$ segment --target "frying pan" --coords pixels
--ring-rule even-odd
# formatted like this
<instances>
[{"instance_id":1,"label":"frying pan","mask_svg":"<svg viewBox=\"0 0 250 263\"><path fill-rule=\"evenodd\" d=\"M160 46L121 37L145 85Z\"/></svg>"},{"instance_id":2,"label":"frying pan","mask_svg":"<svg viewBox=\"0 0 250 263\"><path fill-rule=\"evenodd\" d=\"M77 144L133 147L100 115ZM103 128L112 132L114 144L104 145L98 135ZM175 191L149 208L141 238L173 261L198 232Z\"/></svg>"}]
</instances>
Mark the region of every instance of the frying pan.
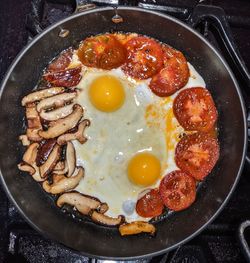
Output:
<instances>
[{"instance_id":1,"label":"frying pan","mask_svg":"<svg viewBox=\"0 0 250 263\"><path fill-rule=\"evenodd\" d=\"M0 152L1 156L0 161L1 177L4 187L12 201L30 224L43 234L89 257L116 259L135 259L145 257L152 257L170 250L182 244L195 236L218 215L229 198L237 182L244 163L246 148L246 119L242 96L233 74L222 57L203 37L183 23L169 16L150 11L129 7L119 7L118 12L123 18L124 22L117 24L113 23L111 19L114 15L114 8L100 8L73 15L55 24L44 31L25 47L10 67L2 83L0 102ZM219 126L220 156L219 160L212 172L200 186L195 203L189 209L173 214L157 223L157 234L154 238L144 234L135 236L121 237L116 229L100 226L88 221L82 222L66 215L56 207L54 200L42 190L41 186L28 175L19 171L16 166L21 160L24 149L18 141L18 136L24 132L23 122L25 114L21 104L21 98L33 90L44 68L52 58L68 47L91 35L113 31L135 32L153 37L182 51L190 62L203 77L213 97L219 113L218 128ZM63 29L69 30L67 37L61 38L59 33Z\"/></svg>"}]
</instances>

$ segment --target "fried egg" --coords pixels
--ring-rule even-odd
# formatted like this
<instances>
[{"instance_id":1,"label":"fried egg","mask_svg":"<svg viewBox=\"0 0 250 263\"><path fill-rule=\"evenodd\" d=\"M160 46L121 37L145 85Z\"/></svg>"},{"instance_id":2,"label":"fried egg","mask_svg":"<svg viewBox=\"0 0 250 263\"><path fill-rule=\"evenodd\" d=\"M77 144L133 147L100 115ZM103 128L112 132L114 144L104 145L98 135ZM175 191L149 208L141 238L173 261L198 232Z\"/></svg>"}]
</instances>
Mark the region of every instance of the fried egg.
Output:
<instances>
[{"instance_id":1,"label":"fried egg","mask_svg":"<svg viewBox=\"0 0 250 263\"><path fill-rule=\"evenodd\" d=\"M84 117L90 120L91 124L85 133L88 139L86 143L82 145L74 140L78 165L84 166L85 176L75 190L88 195L93 196L108 204L109 208L106 214L112 217L116 217L121 214L125 216L128 223L137 220L150 220L150 218L142 218L136 213L135 205L141 193L146 189L158 187L161 179L165 174L177 168L174 159L175 147L184 131L174 116L172 108L173 100L178 93L166 98L161 98L153 94L149 87L150 79L137 81L127 77L120 68L107 71L99 69L85 67L82 73L82 80L78 85L79 93L77 101L84 109ZM189 63L190 77L185 87L205 86L205 82Z\"/></svg>"}]
</instances>

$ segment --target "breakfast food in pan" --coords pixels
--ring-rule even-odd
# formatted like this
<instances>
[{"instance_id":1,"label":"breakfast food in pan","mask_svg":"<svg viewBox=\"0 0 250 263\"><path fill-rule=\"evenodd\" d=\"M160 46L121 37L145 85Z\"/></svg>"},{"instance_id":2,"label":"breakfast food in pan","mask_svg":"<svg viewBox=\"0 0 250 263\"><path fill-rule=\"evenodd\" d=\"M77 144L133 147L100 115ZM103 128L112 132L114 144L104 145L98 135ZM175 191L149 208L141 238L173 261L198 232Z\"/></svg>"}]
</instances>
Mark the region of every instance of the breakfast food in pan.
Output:
<instances>
[{"instance_id":1,"label":"breakfast food in pan","mask_svg":"<svg viewBox=\"0 0 250 263\"><path fill-rule=\"evenodd\" d=\"M25 96L21 101L26 110L27 130L20 138L23 145L27 147L21 162L18 166L20 170L27 172L38 182L40 182L45 191L57 196L56 205L61 208L68 204L84 216L99 224L118 227L121 235L137 234L143 232L155 234L155 227L151 220L166 214L168 210L179 211L187 208L195 201L197 183L202 180L211 172L219 157L219 146L216 134L217 111L211 95L205 86L205 82L180 51L149 37L132 34L117 33L100 35L87 38L81 42L76 50L70 48L64 51L48 65L43 74L41 83L37 90Z\"/></svg>"}]
</instances>

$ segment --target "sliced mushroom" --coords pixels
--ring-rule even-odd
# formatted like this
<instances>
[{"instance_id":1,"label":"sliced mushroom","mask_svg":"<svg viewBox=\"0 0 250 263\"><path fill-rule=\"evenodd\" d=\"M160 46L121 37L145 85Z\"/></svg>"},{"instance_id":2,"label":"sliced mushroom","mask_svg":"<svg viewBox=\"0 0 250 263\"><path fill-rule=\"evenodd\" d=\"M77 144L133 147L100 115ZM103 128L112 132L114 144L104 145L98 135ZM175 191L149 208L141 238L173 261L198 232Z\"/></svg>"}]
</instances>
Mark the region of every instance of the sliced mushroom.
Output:
<instances>
[{"instance_id":1,"label":"sliced mushroom","mask_svg":"<svg viewBox=\"0 0 250 263\"><path fill-rule=\"evenodd\" d=\"M27 135L25 134L26 135L21 135L19 136L19 140L20 140L23 146L27 146L30 145L30 142Z\"/></svg>"},{"instance_id":2,"label":"sliced mushroom","mask_svg":"<svg viewBox=\"0 0 250 263\"><path fill-rule=\"evenodd\" d=\"M55 166L55 169L54 167L53 174L56 174L63 175L61 174L66 175L68 173L68 169L67 162L63 162L64 168L60 169L62 170L57 170Z\"/></svg>"},{"instance_id":3,"label":"sliced mushroom","mask_svg":"<svg viewBox=\"0 0 250 263\"><path fill-rule=\"evenodd\" d=\"M42 131L42 125L38 113L34 104L32 104L26 107L26 113L27 125L28 127L26 133L27 136L30 141L41 141L42 139L38 134L41 129Z\"/></svg>"},{"instance_id":4,"label":"sliced mushroom","mask_svg":"<svg viewBox=\"0 0 250 263\"><path fill-rule=\"evenodd\" d=\"M50 154L48 158L45 163L40 166L40 174L42 178L46 178L51 171L53 170L57 163L60 158L61 151L61 147L57 144L56 144Z\"/></svg>"},{"instance_id":5,"label":"sliced mushroom","mask_svg":"<svg viewBox=\"0 0 250 263\"><path fill-rule=\"evenodd\" d=\"M27 128L26 133L27 136L30 141L34 141L38 142L42 140L42 139L39 134L40 129L33 129Z\"/></svg>"},{"instance_id":6,"label":"sliced mushroom","mask_svg":"<svg viewBox=\"0 0 250 263\"><path fill-rule=\"evenodd\" d=\"M75 169L76 165L76 157L74 145L73 146L72 142L67 142L66 156L66 160L68 169L67 177L71 177Z\"/></svg>"},{"instance_id":7,"label":"sliced mushroom","mask_svg":"<svg viewBox=\"0 0 250 263\"><path fill-rule=\"evenodd\" d=\"M64 92L66 90L62 87L54 87L50 88L44 89L37 91L33 92L29 94L22 99L22 106L24 106L29 103L35 102L36 101L40 101L42 99L53 96L60 93Z\"/></svg>"},{"instance_id":8,"label":"sliced mushroom","mask_svg":"<svg viewBox=\"0 0 250 263\"><path fill-rule=\"evenodd\" d=\"M71 177L73 174L75 170L76 166L76 155L74 145L70 142L67 143L66 154L66 158L65 162L58 162L61 164L56 166L58 166L57 168L55 167L53 171L54 174L64 174L68 177Z\"/></svg>"},{"instance_id":9,"label":"sliced mushroom","mask_svg":"<svg viewBox=\"0 0 250 263\"><path fill-rule=\"evenodd\" d=\"M82 167L78 167L77 169L76 167L74 174L73 173L72 177L68 178L63 175L58 175L54 174L53 177L53 183L51 184L50 185L47 180L43 184L43 189L47 192L53 194L59 194L74 189L79 183L81 179L84 175L84 170Z\"/></svg>"},{"instance_id":10,"label":"sliced mushroom","mask_svg":"<svg viewBox=\"0 0 250 263\"><path fill-rule=\"evenodd\" d=\"M68 204L75 207L80 213L84 215L88 215L90 212L91 211L97 209L101 211L107 211L108 207L106 203L101 203L98 199L88 196L81 194L77 192L68 192L70 193L65 193L60 196L57 201L57 205L61 208L64 204Z\"/></svg>"},{"instance_id":11,"label":"sliced mushroom","mask_svg":"<svg viewBox=\"0 0 250 263\"><path fill-rule=\"evenodd\" d=\"M27 106L26 109L26 116L29 129L30 128L39 128L41 125L39 118L38 112L37 111L35 105L32 104L31 106Z\"/></svg>"},{"instance_id":12,"label":"sliced mushroom","mask_svg":"<svg viewBox=\"0 0 250 263\"><path fill-rule=\"evenodd\" d=\"M25 163L19 163L18 165L18 169L22 171L27 172L31 175L33 175L35 173L35 169L31 166Z\"/></svg>"},{"instance_id":13,"label":"sliced mushroom","mask_svg":"<svg viewBox=\"0 0 250 263\"><path fill-rule=\"evenodd\" d=\"M39 167L35 164L32 166L35 170L35 172L32 176L34 180L38 182L42 182L45 181L46 178L42 178L40 175Z\"/></svg>"},{"instance_id":14,"label":"sliced mushroom","mask_svg":"<svg viewBox=\"0 0 250 263\"><path fill-rule=\"evenodd\" d=\"M55 145L56 145L56 139L47 139L49 140L43 140L42 143L41 141L37 152L37 156L36 161L37 166L40 166L46 162Z\"/></svg>"},{"instance_id":15,"label":"sliced mushroom","mask_svg":"<svg viewBox=\"0 0 250 263\"><path fill-rule=\"evenodd\" d=\"M53 171L60 171L64 169L65 168L65 164L64 161L61 161L57 162L56 166L55 166Z\"/></svg>"},{"instance_id":16,"label":"sliced mushroom","mask_svg":"<svg viewBox=\"0 0 250 263\"><path fill-rule=\"evenodd\" d=\"M59 119L63 118L67 116L73 112L73 104L70 104L65 106L54 110L46 112L46 110L41 110L40 115L40 117L44 119L44 120L51 121L55 121Z\"/></svg>"},{"instance_id":17,"label":"sliced mushroom","mask_svg":"<svg viewBox=\"0 0 250 263\"><path fill-rule=\"evenodd\" d=\"M119 231L122 236L127 235L131 235L138 234L144 232L148 233L152 235L154 235L156 230L156 228L151 224L147 222L139 221L134 221L134 222L123 224L119 226Z\"/></svg>"},{"instance_id":18,"label":"sliced mushroom","mask_svg":"<svg viewBox=\"0 0 250 263\"><path fill-rule=\"evenodd\" d=\"M36 160L37 152L39 145L38 143L33 143L29 145L23 156L23 161L30 165L33 165L34 164Z\"/></svg>"},{"instance_id":19,"label":"sliced mushroom","mask_svg":"<svg viewBox=\"0 0 250 263\"><path fill-rule=\"evenodd\" d=\"M71 101L76 97L77 93L75 92L71 92L69 93L64 93L60 94L50 97L44 99L39 102L36 107L37 111L40 112L44 109L56 108L66 105L64 104Z\"/></svg>"},{"instance_id":20,"label":"sliced mushroom","mask_svg":"<svg viewBox=\"0 0 250 263\"><path fill-rule=\"evenodd\" d=\"M41 182L45 180L46 179L41 178L39 169L36 164L36 160L38 149L39 144L37 143L32 143L27 149L25 153L24 152L23 161L26 163L22 163L18 165L18 167L20 170L29 172L32 176L35 181Z\"/></svg>"},{"instance_id":21,"label":"sliced mushroom","mask_svg":"<svg viewBox=\"0 0 250 263\"><path fill-rule=\"evenodd\" d=\"M53 126L50 126L47 131L39 131L39 135L44 138L46 139L53 138L57 137L63 134L69 130L75 127L82 117L83 115L83 109L79 104L75 104L72 113L66 117L62 119L60 119L54 122Z\"/></svg>"},{"instance_id":22,"label":"sliced mushroom","mask_svg":"<svg viewBox=\"0 0 250 263\"><path fill-rule=\"evenodd\" d=\"M101 213L97 212L98 211L93 211L91 215L91 217L93 221L103 225L111 226L115 226L119 225L123 223L125 219L124 220L124 216L120 215L116 218L110 217Z\"/></svg>"},{"instance_id":23,"label":"sliced mushroom","mask_svg":"<svg viewBox=\"0 0 250 263\"><path fill-rule=\"evenodd\" d=\"M85 128L90 126L90 121L88 119L84 119L83 121L79 123L78 128L78 130L74 133L68 133L64 134L59 137L58 136L57 143L60 145L62 145L68 142L69 141L73 140L77 140L82 144L86 142L87 140L87 139L84 135Z\"/></svg>"},{"instance_id":24,"label":"sliced mushroom","mask_svg":"<svg viewBox=\"0 0 250 263\"><path fill-rule=\"evenodd\" d=\"M103 214L107 211L108 211L109 208L107 204L106 203L102 203L100 207L97 209L99 213Z\"/></svg>"}]
</instances>

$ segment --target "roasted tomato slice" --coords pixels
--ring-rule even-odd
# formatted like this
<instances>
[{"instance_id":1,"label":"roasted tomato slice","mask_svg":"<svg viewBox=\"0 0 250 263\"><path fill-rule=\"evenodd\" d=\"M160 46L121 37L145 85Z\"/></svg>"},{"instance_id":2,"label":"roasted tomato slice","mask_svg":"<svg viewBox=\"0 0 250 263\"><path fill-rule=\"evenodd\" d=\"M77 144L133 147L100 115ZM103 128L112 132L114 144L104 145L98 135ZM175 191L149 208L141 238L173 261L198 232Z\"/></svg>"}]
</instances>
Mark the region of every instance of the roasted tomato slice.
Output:
<instances>
[{"instance_id":1,"label":"roasted tomato slice","mask_svg":"<svg viewBox=\"0 0 250 263\"><path fill-rule=\"evenodd\" d=\"M124 45L130 40L135 37L138 37L138 34L136 33L126 33L128 34L120 33L115 33L114 35L117 40L123 45Z\"/></svg>"},{"instance_id":2,"label":"roasted tomato slice","mask_svg":"<svg viewBox=\"0 0 250 263\"><path fill-rule=\"evenodd\" d=\"M67 68L69 65L71 61L73 53L71 48L69 49L64 51L56 58L50 63L48 67L48 71L61 71Z\"/></svg>"},{"instance_id":3,"label":"roasted tomato slice","mask_svg":"<svg viewBox=\"0 0 250 263\"><path fill-rule=\"evenodd\" d=\"M184 136L179 142L176 147L175 154L175 160L178 167L182 170L189 173L193 177L198 180L202 180L202 179L209 174L215 165L219 157L219 145L217 139L208 134L198 132L193 134Z\"/></svg>"},{"instance_id":4,"label":"roasted tomato slice","mask_svg":"<svg viewBox=\"0 0 250 263\"><path fill-rule=\"evenodd\" d=\"M185 209L191 205L195 200L196 196L196 183L194 179L188 174L182 171L178 170L176 170L166 175L161 181L159 189L161 197L165 206L172 210L177 211L179 211Z\"/></svg>"},{"instance_id":5,"label":"roasted tomato slice","mask_svg":"<svg viewBox=\"0 0 250 263\"><path fill-rule=\"evenodd\" d=\"M143 217L153 217L158 216L162 213L164 206L159 193L158 189L153 189L148 192L142 197L137 201L136 207L136 211L138 214L139 215Z\"/></svg>"},{"instance_id":6,"label":"roasted tomato slice","mask_svg":"<svg viewBox=\"0 0 250 263\"><path fill-rule=\"evenodd\" d=\"M49 82L54 86L66 87L70 87L75 86L80 82L81 78L80 71L81 73L81 67L78 67L74 68L66 69L61 71L49 72L43 75L43 78Z\"/></svg>"},{"instance_id":7,"label":"roasted tomato slice","mask_svg":"<svg viewBox=\"0 0 250 263\"><path fill-rule=\"evenodd\" d=\"M186 59L182 53L168 46L164 45L163 47L164 57L164 68L157 74L153 77L149 85L151 90L157 95L162 97L169 96L176 92L178 90L185 86L189 78L189 70Z\"/></svg>"},{"instance_id":8,"label":"roasted tomato slice","mask_svg":"<svg viewBox=\"0 0 250 263\"><path fill-rule=\"evenodd\" d=\"M213 99L208 90L200 87L186 89L180 92L174 101L173 108L175 116L179 122L182 127L186 130L192 131L193 130L202 131L206 132L212 129L217 119L217 111L215 107Z\"/></svg>"},{"instance_id":9,"label":"roasted tomato slice","mask_svg":"<svg viewBox=\"0 0 250 263\"><path fill-rule=\"evenodd\" d=\"M102 35L88 38L83 41L78 50L78 55L81 62L86 66L99 68L106 69L111 69L116 68L120 66L125 62L126 58L126 50L124 46L112 35L106 34L107 35Z\"/></svg>"},{"instance_id":10,"label":"roasted tomato slice","mask_svg":"<svg viewBox=\"0 0 250 263\"><path fill-rule=\"evenodd\" d=\"M160 71L163 67L163 52L161 46L154 40L146 37L138 36L140 37L135 37L130 40L126 43L127 55L127 59L126 63L122 66L123 71L128 75L136 79L146 79L151 77Z\"/></svg>"}]
</instances>

